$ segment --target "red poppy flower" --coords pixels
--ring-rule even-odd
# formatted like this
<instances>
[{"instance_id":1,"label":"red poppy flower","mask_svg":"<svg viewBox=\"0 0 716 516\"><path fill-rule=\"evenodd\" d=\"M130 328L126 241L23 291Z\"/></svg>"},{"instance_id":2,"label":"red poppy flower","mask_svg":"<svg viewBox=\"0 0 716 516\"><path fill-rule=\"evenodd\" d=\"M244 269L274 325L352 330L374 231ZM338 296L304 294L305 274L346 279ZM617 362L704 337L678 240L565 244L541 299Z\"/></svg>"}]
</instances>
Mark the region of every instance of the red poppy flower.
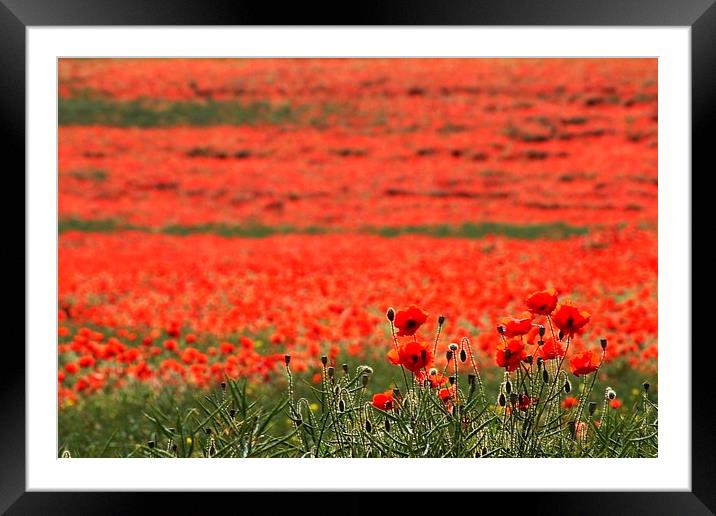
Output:
<instances>
[{"instance_id":1,"label":"red poppy flower","mask_svg":"<svg viewBox=\"0 0 716 516\"><path fill-rule=\"evenodd\" d=\"M582 353L576 354L570 358L569 362L572 373L576 376L580 376L592 373L598 369L600 364L598 356L593 351L589 350Z\"/></svg>"},{"instance_id":2,"label":"red poppy flower","mask_svg":"<svg viewBox=\"0 0 716 516\"><path fill-rule=\"evenodd\" d=\"M543 341L543 345L538 347L537 353L544 360L550 360L558 358L564 356L565 352L560 343L556 341L553 338L549 337Z\"/></svg>"},{"instance_id":3,"label":"red poppy flower","mask_svg":"<svg viewBox=\"0 0 716 516\"><path fill-rule=\"evenodd\" d=\"M438 396L444 403L448 404L456 398L456 391L454 385L447 388L443 388L438 391Z\"/></svg>"},{"instance_id":4,"label":"red poppy flower","mask_svg":"<svg viewBox=\"0 0 716 516\"><path fill-rule=\"evenodd\" d=\"M578 402L578 401L575 397L571 396L565 398L562 402L562 407L565 409L570 409L576 406Z\"/></svg>"},{"instance_id":5,"label":"red poppy flower","mask_svg":"<svg viewBox=\"0 0 716 516\"><path fill-rule=\"evenodd\" d=\"M393 390L388 390L382 393L378 393L373 396L372 402L373 406L381 410L390 410L394 408L393 395Z\"/></svg>"},{"instance_id":6,"label":"red poppy flower","mask_svg":"<svg viewBox=\"0 0 716 516\"><path fill-rule=\"evenodd\" d=\"M428 368L432 365L433 355L431 349L431 345L427 343L410 342L399 345L398 349L393 348L388 354L387 357L390 362L395 365L402 365L413 373L419 373L421 369Z\"/></svg>"},{"instance_id":7,"label":"red poppy flower","mask_svg":"<svg viewBox=\"0 0 716 516\"><path fill-rule=\"evenodd\" d=\"M562 331L564 335L572 336L586 325L590 319L590 313L579 309L570 302L566 302L558 306L553 316L553 320L556 326Z\"/></svg>"},{"instance_id":8,"label":"red poppy flower","mask_svg":"<svg viewBox=\"0 0 716 516\"><path fill-rule=\"evenodd\" d=\"M527 411L529 407L533 400L527 395L523 394L519 396L518 405L519 410L523 411Z\"/></svg>"},{"instance_id":9,"label":"red poppy flower","mask_svg":"<svg viewBox=\"0 0 716 516\"><path fill-rule=\"evenodd\" d=\"M449 381L448 377L441 373L434 370L431 371L436 374L425 373L422 369L417 375L417 379L418 383L422 384L427 379L430 383L430 387L435 388L439 387L443 385Z\"/></svg>"},{"instance_id":10,"label":"red poppy flower","mask_svg":"<svg viewBox=\"0 0 716 516\"><path fill-rule=\"evenodd\" d=\"M412 305L406 309L399 310L395 313L394 322L395 326L399 329L397 336L408 336L413 335L422 324L426 321L428 314L421 309L414 305Z\"/></svg>"},{"instance_id":11,"label":"red poppy flower","mask_svg":"<svg viewBox=\"0 0 716 516\"><path fill-rule=\"evenodd\" d=\"M536 291L526 297L526 303L528 310L534 314L545 315L550 315L557 305L558 297L556 289L552 288L540 291Z\"/></svg>"},{"instance_id":12,"label":"red poppy flower","mask_svg":"<svg viewBox=\"0 0 716 516\"><path fill-rule=\"evenodd\" d=\"M496 362L499 367L503 367L508 371L513 371L517 369L521 361L527 357L524 350L524 343L518 338L513 338L505 343L504 347L498 350L496 354Z\"/></svg>"},{"instance_id":13,"label":"red poppy flower","mask_svg":"<svg viewBox=\"0 0 716 516\"><path fill-rule=\"evenodd\" d=\"M79 365L78 367L77 363L72 362L68 362L64 367L65 371L70 374L75 374L79 369Z\"/></svg>"},{"instance_id":14,"label":"red poppy flower","mask_svg":"<svg viewBox=\"0 0 716 516\"><path fill-rule=\"evenodd\" d=\"M618 409L622 406L622 402L618 399L614 399L609 402L610 407L614 409Z\"/></svg>"},{"instance_id":15,"label":"red poppy flower","mask_svg":"<svg viewBox=\"0 0 716 516\"><path fill-rule=\"evenodd\" d=\"M509 338L524 335L528 333L532 327L533 314L527 311L525 311L517 316L511 317L506 317L500 320L498 327L501 331L499 332Z\"/></svg>"}]
</instances>

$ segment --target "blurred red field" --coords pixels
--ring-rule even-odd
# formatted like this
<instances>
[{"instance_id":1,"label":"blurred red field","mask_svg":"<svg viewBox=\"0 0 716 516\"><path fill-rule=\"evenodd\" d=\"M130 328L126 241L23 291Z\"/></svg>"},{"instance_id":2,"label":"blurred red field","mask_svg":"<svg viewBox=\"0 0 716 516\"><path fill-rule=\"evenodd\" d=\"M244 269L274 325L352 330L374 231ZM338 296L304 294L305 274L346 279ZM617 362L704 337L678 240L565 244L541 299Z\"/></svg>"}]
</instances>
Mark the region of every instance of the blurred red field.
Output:
<instances>
[{"instance_id":1,"label":"blurred red field","mask_svg":"<svg viewBox=\"0 0 716 516\"><path fill-rule=\"evenodd\" d=\"M448 317L447 341L470 335L486 367L492 367L499 340L497 320L524 310L524 296L534 290L552 286L593 314L589 325L575 340L573 353L609 338L607 360L619 359L635 370L655 372L657 360L657 61L653 59L420 59L66 60L59 60L59 103L73 103L78 123L62 123L59 129L59 348L61 399L130 381L205 385L226 375L268 379L289 351L296 371L312 371L320 354L385 361L385 311L389 303L418 304L433 316L426 326L431 331L440 312ZM218 102L263 103L291 116L260 119L241 125L217 124L208 119L194 125L137 118L116 126L102 124L91 109L124 110L137 117L185 105L201 110ZM565 223L587 233L569 238L524 240L495 235L482 238L383 237L364 233L364 229L446 226L482 223L514 226ZM320 235L291 234L257 238L226 238L212 234L212 225L320 230ZM202 233L188 236L163 235L174 226Z\"/></svg>"}]
</instances>

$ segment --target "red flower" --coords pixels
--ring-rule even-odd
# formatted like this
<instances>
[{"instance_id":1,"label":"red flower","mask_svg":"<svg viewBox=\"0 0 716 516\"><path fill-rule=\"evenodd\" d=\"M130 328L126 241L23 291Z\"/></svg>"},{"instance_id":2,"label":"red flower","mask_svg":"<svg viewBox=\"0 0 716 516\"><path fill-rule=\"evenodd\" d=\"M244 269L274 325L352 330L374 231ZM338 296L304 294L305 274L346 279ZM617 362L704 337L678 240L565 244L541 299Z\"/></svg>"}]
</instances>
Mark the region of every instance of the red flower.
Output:
<instances>
[{"instance_id":1,"label":"red flower","mask_svg":"<svg viewBox=\"0 0 716 516\"><path fill-rule=\"evenodd\" d=\"M527 334L531 330L532 324L533 314L527 311L526 311L514 317L506 317L500 320L498 326L498 330L508 338L510 338Z\"/></svg>"},{"instance_id":2,"label":"red flower","mask_svg":"<svg viewBox=\"0 0 716 516\"><path fill-rule=\"evenodd\" d=\"M578 401L575 397L571 396L565 398L562 402L562 407L565 409L570 409L576 406L578 402Z\"/></svg>"},{"instance_id":3,"label":"red flower","mask_svg":"<svg viewBox=\"0 0 716 516\"><path fill-rule=\"evenodd\" d=\"M557 307L553 320L556 326L562 331L564 335L572 336L586 325L590 319L590 313L579 309L570 302L567 302Z\"/></svg>"},{"instance_id":4,"label":"red flower","mask_svg":"<svg viewBox=\"0 0 716 516\"><path fill-rule=\"evenodd\" d=\"M372 402L373 406L381 410L390 410L394 408L393 395L393 390L388 390L383 393L378 393L373 396Z\"/></svg>"},{"instance_id":5,"label":"red flower","mask_svg":"<svg viewBox=\"0 0 716 516\"><path fill-rule=\"evenodd\" d=\"M69 374L75 374L79 369L79 365L78 367L77 363L72 362L68 362L64 367L65 371Z\"/></svg>"},{"instance_id":6,"label":"red flower","mask_svg":"<svg viewBox=\"0 0 716 516\"><path fill-rule=\"evenodd\" d=\"M433 355L429 343L409 342L410 343L401 344L397 349L393 349L388 353L387 357L390 362L395 365L402 365L413 373L418 373L422 369L430 367L433 360Z\"/></svg>"},{"instance_id":7,"label":"red flower","mask_svg":"<svg viewBox=\"0 0 716 516\"><path fill-rule=\"evenodd\" d=\"M529 407L533 400L527 395L525 394L521 394L518 401L518 406L519 410L523 411L527 411Z\"/></svg>"},{"instance_id":8,"label":"red flower","mask_svg":"<svg viewBox=\"0 0 716 516\"><path fill-rule=\"evenodd\" d=\"M399 329L397 336L408 336L413 335L422 324L426 321L428 314L416 306L412 304L409 308L399 310L395 313L394 322L395 326Z\"/></svg>"},{"instance_id":9,"label":"red flower","mask_svg":"<svg viewBox=\"0 0 716 516\"><path fill-rule=\"evenodd\" d=\"M614 409L618 409L622 406L622 402L618 399L615 398L609 402L610 407Z\"/></svg>"},{"instance_id":10,"label":"red flower","mask_svg":"<svg viewBox=\"0 0 716 516\"><path fill-rule=\"evenodd\" d=\"M431 370L428 374L421 370L417 375L417 379L418 383L422 384L427 379L430 383L430 388L436 388L441 386L448 382L448 377L439 372L435 370Z\"/></svg>"},{"instance_id":11,"label":"red flower","mask_svg":"<svg viewBox=\"0 0 716 516\"><path fill-rule=\"evenodd\" d=\"M524 343L518 338L513 338L505 343L504 347L498 350L496 354L496 362L499 367L504 367L508 371L513 371L517 369L521 361L527 357L524 350Z\"/></svg>"},{"instance_id":12,"label":"red flower","mask_svg":"<svg viewBox=\"0 0 716 516\"><path fill-rule=\"evenodd\" d=\"M454 385L447 388L443 388L438 391L438 396L444 403L448 404L456 398L456 391Z\"/></svg>"},{"instance_id":13,"label":"red flower","mask_svg":"<svg viewBox=\"0 0 716 516\"><path fill-rule=\"evenodd\" d=\"M537 353L544 360L550 360L558 358L564 356L565 352L560 343L556 341L553 338L549 337L543 341L545 343L543 345L538 347Z\"/></svg>"},{"instance_id":14,"label":"red flower","mask_svg":"<svg viewBox=\"0 0 716 516\"><path fill-rule=\"evenodd\" d=\"M545 315L550 315L557 305L558 298L557 291L553 288L540 291L536 291L526 297L526 304L530 312L534 314Z\"/></svg>"},{"instance_id":15,"label":"red flower","mask_svg":"<svg viewBox=\"0 0 716 516\"><path fill-rule=\"evenodd\" d=\"M575 376L580 376L592 373L598 369L600 364L598 357L593 351L589 350L572 356L569 361L572 372Z\"/></svg>"}]
</instances>

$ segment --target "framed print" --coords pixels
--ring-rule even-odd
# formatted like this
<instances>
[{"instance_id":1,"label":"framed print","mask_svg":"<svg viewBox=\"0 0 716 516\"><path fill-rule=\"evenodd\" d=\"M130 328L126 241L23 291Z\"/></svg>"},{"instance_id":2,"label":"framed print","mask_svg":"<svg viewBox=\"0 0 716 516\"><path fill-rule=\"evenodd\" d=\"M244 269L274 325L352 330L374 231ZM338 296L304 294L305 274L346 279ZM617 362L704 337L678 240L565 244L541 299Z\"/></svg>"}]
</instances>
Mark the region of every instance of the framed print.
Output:
<instances>
[{"instance_id":1,"label":"framed print","mask_svg":"<svg viewBox=\"0 0 716 516\"><path fill-rule=\"evenodd\" d=\"M72 2L6 2L1 6L5 97L3 103L6 155L18 156L25 134L26 274L25 349L9 348L9 363L26 365L3 379L5 417L1 504L9 512L125 512L144 502L138 491L238 491L266 500L267 491L345 491L351 501L365 491L467 491L542 506L580 507L580 513L712 514L713 451L708 421L708 373L691 336L691 168L706 166L705 141L712 104L715 8L707 1L641 7L637 2L586 6L554 1L538 10L528 3L437 6L422 3L409 13L394 7L366 8L353 20L332 19L330 10L312 18L240 5L203 6L192 2L96 3L96 11Z\"/></svg>"}]
</instances>

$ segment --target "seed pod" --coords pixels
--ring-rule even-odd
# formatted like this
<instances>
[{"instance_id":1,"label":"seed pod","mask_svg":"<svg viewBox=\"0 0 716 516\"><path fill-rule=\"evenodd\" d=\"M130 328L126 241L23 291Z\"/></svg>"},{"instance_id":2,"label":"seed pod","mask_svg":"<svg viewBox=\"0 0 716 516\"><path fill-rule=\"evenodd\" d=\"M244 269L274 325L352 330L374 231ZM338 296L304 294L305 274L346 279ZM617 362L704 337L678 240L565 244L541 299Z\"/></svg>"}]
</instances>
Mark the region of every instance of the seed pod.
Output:
<instances>
[{"instance_id":1,"label":"seed pod","mask_svg":"<svg viewBox=\"0 0 716 516\"><path fill-rule=\"evenodd\" d=\"M601 340L600 338L600 344L602 349L605 350L606 350L607 346L607 340L606 338L602 338Z\"/></svg>"},{"instance_id":2,"label":"seed pod","mask_svg":"<svg viewBox=\"0 0 716 516\"><path fill-rule=\"evenodd\" d=\"M542 338L545 334L545 327L542 325L540 325L538 330L540 338L541 336Z\"/></svg>"},{"instance_id":3,"label":"seed pod","mask_svg":"<svg viewBox=\"0 0 716 516\"><path fill-rule=\"evenodd\" d=\"M428 373L430 376L434 376L437 375L438 371L437 368L431 368Z\"/></svg>"},{"instance_id":4,"label":"seed pod","mask_svg":"<svg viewBox=\"0 0 716 516\"><path fill-rule=\"evenodd\" d=\"M549 373L545 367L542 372L542 378L544 383L548 383L549 381Z\"/></svg>"},{"instance_id":5,"label":"seed pod","mask_svg":"<svg viewBox=\"0 0 716 516\"><path fill-rule=\"evenodd\" d=\"M597 405L597 403L595 402L590 402L588 406L589 415L592 416L595 412Z\"/></svg>"},{"instance_id":6,"label":"seed pod","mask_svg":"<svg viewBox=\"0 0 716 516\"><path fill-rule=\"evenodd\" d=\"M440 315L438 318L438 323L441 327L444 324L445 320L446 319L444 315Z\"/></svg>"},{"instance_id":7,"label":"seed pod","mask_svg":"<svg viewBox=\"0 0 716 516\"><path fill-rule=\"evenodd\" d=\"M446 353L446 359L449 363L451 361L453 356L453 352L449 350Z\"/></svg>"},{"instance_id":8,"label":"seed pod","mask_svg":"<svg viewBox=\"0 0 716 516\"><path fill-rule=\"evenodd\" d=\"M650 388L650 384L649 382L645 382L642 384L645 392L648 392Z\"/></svg>"},{"instance_id":9,"label":"seed pod","mask_svg":"<svg viewBox=\"0 0 716 516\"><path fill-rule=\"evenodd\" d=\"M390 420L386 418L384 422L384 427L386 432L390 432Z\"/></svg>"},{"instance_id":10,"label":"seed pod","mask_svg":"<svg viewBox=\"0 0 716 516\"><path fill-rule=\"evenodd\" d=\"M505 385L505 392L508 394L512 393L511 392L511 388L512 386L510 381L509 379L505 382L504 387Z\"/></svg>"},{"instance_id":11,"label":"seed pod","mask_svg":"<svg viewBox=\"0 0 716 516\"><path fill-rule=\"evenodd\" d=\"M505 393L500 393L498 400L498 402L501 407L505 407L506 403L506 398L504 394Z\"/></svg>"},{"instance_id":12,"label":"seed pod","mask_svg":"<svg viewBox=\"0 0 716 516\"><path fill-rule=\"evenodd\" d=\"M569 393L571 390L571 382L568 380L566 380L564 386L564 391L565 393Z\"/></svg>"},{"instance_id":13,"label":"seed pod","mask_svg":"<svg viewBox=\"0 0 716 516\"><path fill-rule=\"evenodd\" d=\"M321 356L321 362L325 367L326 363L327 365L328 359L326 355L322 355L324 356Z\"/></svg>"},{"instance_id":14,"label":"seed pod","mask_svg":"<svg viewBox=\"0 0 716 516\"><path fill-rule=\"evenodd\" d=\"M285 364L288 365L290 364L291 359L291 355L287 354L284 357Z\"/></svg>"},{"instance_id":15,"label":"seed pod","mask_svg":"<svg viewBox=\"0 0 716 516\"><path fill-rule=\"evenodd\" d=\"M525 361L526 363L531 365L532 364L534 359L533 355L527 355L525 359Z\"/></svg>"},{"instance_id":16,"label":"seed pod","mask_svg":"<svg viewBox=\"0 0 716 516\"><path fill-rule=\"evenodd\" d=\"M458 344L453 342L449 344L448 349L453 353L458 350L459 347Z\"/></svg>"},{"instance_id":17,"label":"seed pod","mask_svg":"<svg viewBox=\"0 0 716 516\"><path fill-rule=\"evenodd\" d=\"M372 423L369 421L371 420L366 419L365 426L365 430L367 433L371 433L372 431Z\"/></svg>"},{"instance_id":18,"label":"seed pod","mask_svg":"<svg viewBox=\"0 0 716 516\"><path fill-rule=\"evenodd\" d=\"M460 350L460 354L459 356L462 363L466 362L467 358L467 353L465 349L461 349L463 350Z\"/></svg>"},{"instance_id":19,"label":"seed pod","mask_svg":"<svg viewBox=\"0 0 716 516\"><path fill-rule=\"evenodd\" d=\"M386 315L387 319L391 322L395 321L394 320L395 313L392 307L387 309Z\"/></svg>"},{"instance_id":20,"label":"seed pod","mask_svg":"<svg viewBox=\"0 0 716 516\"><path fill-rule=\"evenodd\" d=\"M346 407L345 406L345 401L342 399L340 399L338 405L338 411L340 412L344 412Z\"/></svg>"}]
</instances>

